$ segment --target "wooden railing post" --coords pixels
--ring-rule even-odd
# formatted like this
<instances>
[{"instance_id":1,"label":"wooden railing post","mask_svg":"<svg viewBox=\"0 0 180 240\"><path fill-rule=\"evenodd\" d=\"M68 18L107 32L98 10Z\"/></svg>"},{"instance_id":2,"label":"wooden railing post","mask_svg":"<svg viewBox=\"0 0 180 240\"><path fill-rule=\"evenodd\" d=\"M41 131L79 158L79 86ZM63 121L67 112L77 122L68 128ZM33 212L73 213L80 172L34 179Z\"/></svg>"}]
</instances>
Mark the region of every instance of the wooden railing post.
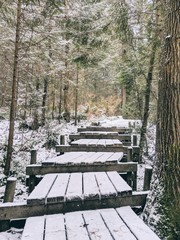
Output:
<instances>
[{"instance_id":1,"label":"wooden railing post","mask_svg":"<svg viewBox=\"0 0 180 240\"><path fill-rule=\"evenodd\" d=\"M137 146L137 135L133 135L133 146Z\"/></svg>"},{"instance_id":2,"label":"wooden railing post","mask_svg":"<svg viewBox=\"0 0 180 240\"><path fill-rule=\"evenodd\" d=\"M34 175L30 175L29 178L29 192L30 194L33 190L35 186L36 176ZM36 164L37 162L37 150L33 149L31 151L31 155L30 164Z\"/></svg>"},{"instance_id":3,"label":"wooden railing post","mask_svg":"<svg viewBox=\"0 0 180 240\"><path fill-rule=\"evenodd\" d=\"M140 150L139 146L133 146L132 160L132 161L140 163L139 162L139 160L140 156L139 158L140 154Z\"/></svg>"},{"instance_id":4,"label":"wooden railing post","mask_svg":"<svg viewBox=\"0 0 180 240\"><path fill-rule=\"evenodd\" d=\"M4 203L9 202L13 202L14 198L15 191L16 185L16 181L18 180L14 177L9 177L7 180L5 191L3 202ZM0 221L0 231L5 231L9 229L10 227L10 220L2 220L4 221Z\"/></svg>"},{"instance_id":5,"label":"wooden railing post","mask_svg":"<svg viewBox=\"0 0 180 240\"><path fill-rule=\"evenodd\" d=\"M30 164L36 164L37 162L37 150L33 149L31 151L31 157Z\"/></svg>"},{"instance_id":6,"label":"wooden railing post","mask_svg":"<svg viewBox=\"0 0 180 240\"><path fill-rule=\"evenodd\" d=\"M60 145L65 145L65 135L60 135Z\"/></svg>"},{"instance_id":7,"label":"wooden railing post","mask_svg":"<svg viewBox=\"0 0 180 240\"><path fill-rule=\"evenodd\" d=\"M9 177L7 180L7 182L5 192L3 203L4 201L4 203L9 202L13 202L14 196L16 185L16 181L18 180L14 177Z\"/></svg>"},{"instance_id":8,"label":"wooden railing post","mask_svg":"<svg viewBox=\"0 0 180 240\"><path fill-rule=\"evenodd\" d=\"M131 162L132 160L132 147L128 147L127 150L127 162Z\"/></svg>"},{"instance_id":9,"label":"wooden railing post","mask_svg":"<svg viewBox=\"0 0 180 240\"><path fill-rule=\"evenodd\" d=\"M146 191L150 189L150 185L152 174L152 167L151 166L147 166L145 169L144 181L143 190Z\"/></svg>"}]
</instances>

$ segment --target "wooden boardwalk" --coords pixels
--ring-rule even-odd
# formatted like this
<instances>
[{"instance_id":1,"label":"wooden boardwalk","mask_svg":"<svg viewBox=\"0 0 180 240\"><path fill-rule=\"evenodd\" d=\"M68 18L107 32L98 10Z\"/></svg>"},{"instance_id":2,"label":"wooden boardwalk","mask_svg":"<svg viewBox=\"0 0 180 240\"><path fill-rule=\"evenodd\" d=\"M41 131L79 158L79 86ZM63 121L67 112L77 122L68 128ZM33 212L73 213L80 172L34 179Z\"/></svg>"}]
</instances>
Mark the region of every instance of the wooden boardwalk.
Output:
<instances>
[{"instance_id":1,"label":"wooden boardwalk","mask_svg":"<svg viewBox=\"0 0 180 240\"><path fill-rule=\"evenodd\" d=\"M79 132L79 134L70 134L69 137L70 142L81 139L113 139L117 139L123 143L123 145L128 146L132 145L131 144L131 134L120 134L117 132L104 132L92 131L88 131L86 132Z\"/></svg>"},{"instance_id":2,"label":"wooden boardwalk","mask_svg":"<svg viewBox=\"0 0 180 240\"><path fill-rule=\"evenodd\" d=\"M85 211L73 212L64 214L59 214L44 216L28 218L26 224L23 235L21 240L61 240L105 240L152 240L160 240L154 232L144 224L144 222L134 213L130 207L122 207L122 208Z\"/></svg>"},{"instance_id":3,"label":"wooden boardwalk","mask_svg":"<svg viewBox=\"0 0 180 240\"><path fill-rule=\"evenodd\" d=\"M90 132L94 131L103 132L118 132L120 134L124 134L131 133L132 131L132 129L124 127L116 127L114 126L110 127L94 126L89 126L85 127L81 127L76 130L79 132L85 132L90 131Z\"/></svg>"},{"instance_id":4,"label":"wooden boardwalk","mask_svg":"<svg viewBox=\"0 0 180 240\"><path fill-rule=\"evenodd\" d=\"M71 203L71 205L79 204L78 205L86 204L87 200L89 205L90 203L92 208L96 208L97 202L93 200L98 200L98 205L103 203L100 202L104 200L103 204L107 206L109 201L120 197L132 195L132 188L122 179L118 173L114 171L115 172L99 172L75 173L53 174L49 174L45 175L41 182L37 186L34 190L29 196L27 200L27 204L48 204L61 202L66 203ZM105 199L108 199L107 204Z\"/></svg>"},{"instance_id":5,"label":"wooden boardwalk","mask_svg":"<svg viewBox=\"0 0 180 240\"><path fill-rule=\"evenodd\" d=\"M137 163L131 162L121 162L124 153L120 152L115 153L113 152L70 152L47 160L42 162L42 164L38 164L28 165L26 169L26 174L30 176L29 185L30 183L30 189L34 189L35 177L37 175L44 175L50 173L62 173L83 172L114 171L125 174L126 173L128 179L127 180L132 188L136 191L137 179Z\"/></svg>"},{"instance_id":6,"label":"wooden boardwalk","mask_svg":"<svg viewBox=\"0 0 180 240\"><path fill-rule=\"evenodd\" d=\"M0 221L4 221L16 218L27 218L25 226L21 240L91 240L147 240L151 239L156 240L160 240L132 210L131 207L140 206L144 207L148 191L136 192L137 176L137 163L131 161L134 152L132 147L128 147L130 144L131 129L119 128L114 127L106 128L99 127L89 127L77 129L79 133L69 138L74 140L69 146L61 145L56 147L57 152L68 152L64 154L44 161L40 164L32 164L27 166L26 173L29 177L29 186L32 191L25 202L21 204L17 203L5 203L0 208ZM40 175L44 177L34 189L36 175ZM118 137L121 133L124 143ZM128 162L122 162L125 155ZM102 132L106 130L110 133ZM135 150L139 148L136 145ZM127 144L124 146L125 140Z\"/></svg>"}]
</instances>

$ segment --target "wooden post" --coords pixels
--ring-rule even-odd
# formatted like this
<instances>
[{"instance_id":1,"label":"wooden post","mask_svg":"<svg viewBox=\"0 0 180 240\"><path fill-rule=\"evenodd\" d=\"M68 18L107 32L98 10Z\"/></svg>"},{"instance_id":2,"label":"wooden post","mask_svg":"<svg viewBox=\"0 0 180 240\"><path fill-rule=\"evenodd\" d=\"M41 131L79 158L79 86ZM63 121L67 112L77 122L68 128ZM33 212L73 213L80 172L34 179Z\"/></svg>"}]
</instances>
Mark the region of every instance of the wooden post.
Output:
<instances>
[{"instance_id":1,"label":"wooden post","mask_svg":"<svg viewBox=\"0 0 180 240\"><path fill-rule=\"evenodd\" d=\"M127 162L131 162L132 160L132 147L128 147L127 150Z\"/></svg>"},{"instance_id":2,"label":"wooden post","mask_svg":"<svg viewBox=\"0 0 180 240\"><path fill-rule=\"evenodd\" d=\"M33 190L35 186L36 176L34 175L30 175L29 178L29 192L30 194ZM30 164L36 164L37 162L37 150L33 149L31 151L31 157Z\"/></svg>"},{"instance_id":3,"label":"wooden post","mask_svg":"<svg viewBox=\"0 0 180 240\"><path fill-rule=\"evenodd\" d=\"M133 146L137 146L137 135L133 135Z\"/></svg>"},{"instance_id":4,"label":"wooden post","mask_svg":"<svg viewBox=\"0 0 180 240\"><path fill-rule=\"evenodd\" d=\"M3 203L4 201L4 203L9 202L13 202L15 190L16 184L17 179L14 177L9 177L7 180L7 182L5 192Z\"/></svg>"},{"instance_id":5,"label":"wooden post","mask_svg":"<svg viewBox=\"0 0 180 240\"><path fill-rule=\"evenodd\" d=\"M146 191L150 189L150 185L152 174L152 167L151 166L147 166L145 169L144 181L143 190Z\"/></svg>"},{"instance_id":6,"label":"wooden post","mask_svg":"<svg viewBox=\"0 0 180 240\"><path fill-rule=\"evenodd\" d=\"M60 145L65 145L65 136L64 135L60 135Z\"/></svg>"},{"instance_id":7,"label":"wooden post","mask_svg":"<svg viewBox=\"0 0 180 240\"><path fill-rule=\"evenodd\" d=\"M37 162L37 150L33 149L31 151L31 157L30 164L36 164Z\"/></svg>"},{"instance_id":8,"label":"wooden post","mask_svg":"<svg viewBox=\"0 0 180 240\"><path fill-rule=\"evenodd\" d=\"M4 203L9 202L13 202L14 198L14 196L16 184L17 179L14 177L10 177L7 179L7 183L6 185L4 197L3 201ZM10 227L10 220L2 220L4 221L0 221L0 233L1 231L5 231L8 230Z\"/></svg>"},{"instance_id":9,"label":"wooden post","mask_svg":"<svg viewBox=\"0 0 180 240\"><path fill-rule=\"evenodd\" d=\"M140 150L139 146L134 146L133 148L132 159L135 163L136 162L141 163L139 162L140 160Z\"/></svg>"}]
</instances>

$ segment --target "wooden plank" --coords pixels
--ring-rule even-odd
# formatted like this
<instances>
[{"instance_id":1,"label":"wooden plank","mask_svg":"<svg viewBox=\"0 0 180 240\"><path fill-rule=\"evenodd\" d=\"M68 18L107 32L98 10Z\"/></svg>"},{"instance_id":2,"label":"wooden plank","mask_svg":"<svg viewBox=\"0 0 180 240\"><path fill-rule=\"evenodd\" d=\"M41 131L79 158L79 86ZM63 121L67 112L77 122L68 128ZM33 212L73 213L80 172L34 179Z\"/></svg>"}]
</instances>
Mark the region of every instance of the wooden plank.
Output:
<instances>
[{"instance_id":1,"label":"wooden plank","mask_svg":"<svg viewBox=\"0 0 180 240\"><path fill-rule=\"evenodd\" d=\"M26 204L26 202L22 202L24 203L5 203L0 205L0 220L5 220L23 218L27 218L33 216L40 216L46 214L52 214L65 212L65 210L69 211L74 209L66 209L64 203L56 203L45 205L38 205L40 204L34 205ZM145 192L133 192L131 196L126 196L118 198L112 198L112 201L108 202L109 206L108 207L113 207L128 206L126 205L133 206L144 206L146 201L146 198L148 193L147 191ZM97 205L90 203L89 205L88 201L84 201L83 209L88 209L91 205L91 209L95 209ZM99 206L103 208L105 207L103 206ZM91 202L95 201L97 200L91 200L93 201Z\"/></svg>"},{"instance_id":2,"label":"wooden plank","mask_svg":"<svg viewBox=\"0 0 180 240\"><path fill-rule=\"evenodd\" d=\"M40 216L42 217L37 217L29 218L26 220L26 224L23 232L21 240L44 240L44 234L45 220L44 216Z\"/></svg>"},{"instance_id":3,"label":"wooden plank","mask_svg":"<svg viewBox=\"0 0 180 240\"><path fill-rule=\"evenodd\" d=\"M82 173L72 173L70 176L69 184L68 185L65 198L66 198L66 201L76 201L81 200L83 199L82 186Z\"/></svg>"},{"instance_id":4,"label":"wooden plank","mask_svg":"<svg viewBox=\"0 0 180 240\"><path fill-rule=\"evenodd\" d=\"M90 131L109 132L127 133L131 133L132 131L132 129L124 127L119 127L113 126L109 127L95 126L90 126L86 127L82 127L77 129L78 132L86 132Z\"/></svg>"},{"instance_id":5,"label":"wooden plank","mask_svg":"<svg viewBox=\"0 0 180 240\"><path fill-rule=\"evenodd\" d=\"M113 172L107 172L107 174L112 183L116 190L119 197L120 196L131 195L132 193L132 189L119 174L115 171Z\"/></svg>"},{"instance_id":6,"label":"wooden plank","mask_svg":"<svg viewBox=\"0 0 180 240\"><path fill-rule=\"evenodd\" d=\"M65 161L68 162L68 160L72 159L70 160L72 160L76 159L79 155L83 155L81 154L83 153L77 152L74 154L73 152L69 152L67 153L62 155L47 159L48 160L42 161L42 165L52 165L60 163Z\"/></svg>"},{"instance_id":7,"label":"wooden plank","mask_svg":"<svg viewBox=\"0 0 180 240\"><path fill-rule=\"evenodd\" d=\"M106 147L106 143L105 139L99 139L97 143L97 147L102 146Z\"/></svg>"},{"instance_id":8,"label":"wooden plank","mask_svg":"<svg viewBox=\"0 0 180 240\"><path fill-rule=\"evenodd\" d=\"M117 139L123 142L131 142L131 134L120 134L117 132L96 132L98 133L94 132L82 132L81 134L81 132L78 134L71 134L69 135L69 139L72 140L85 139L83 138L88 139Z\"/></svg>"},{"instance_id":9,"label":"wooden plank","mask_svg":"<svg viewBox=\"0 0 180 240\"><path fill-rule=\"evenodd\" d=\"M95 152L94 156L93 154L89 159L88 158L86 162L91 164L95 164L94 163L98 161L96 160L104 154L103 152Z\"/></svg>"},{"instance_id":10,"label":"wooden plank","mask_svg":"<svg viewBox=\"0 0 180 240\"><path fill-rule=\"evenodd\" d=\"M39 164L35 165L28 165L26 168L26 175L44 175L50 173L65 173L70 172L68 173L75 172L90 172L109 171L126 172L137 172L137 163L133 162L121 162L118 164L112 164L110 163L106 165L102 165L102 164L98 166L98 165L91 164L91 163L85 166L84 165L78 166L80 165L61 166L60 165L52 166L44 166ZM101 151L100 153L97 154L101 154Z\"/></svg>"},{"instance_id":11,"label":"wooden plank","mask_svg":"<svg viewBox=\"0 0 180 240\"><path fill-rule=\"evenodd\" d=\"M118 153L114 153L107 159L106 160L107 163L114 161L118 161L117 162L122 160L124 154L122 153L124 152L116 152Z\"/></svg>"},{"instance_id":12,"label":"wooden plank","mask_svg":"<svg viewBox=\"0 0 180 240\"><path fill-rule=\"evenodd\" d=\"M46 225L44 237L44 240L66 240L66 234L64 220L64 215L62 214L56 214L54 215L47 215L46 218Z\"/></svg>"},{"instance_id":13,"label":"wooden plank","mask_svg":"<svg viewBox=\"0 0 180 240\"><path fill-rule=\"evenodd\" d=\"M94 146L77 145L57 145L56 148L56 152L71 152L75 151L75 152L79 151L88 152L122 152L126 153L127 151L127 147L125 146L118 146L114 145L110 146L104 146L104 142L103 140L102 145Z\"/></svg>"},{"instance_id":14,"label":"wooden plank","mask_svg":"<svg viewBox=\"0 0 180 240\"><path fill-rule=\"evenodd\" d=\"M122 146L122 142L120 140L116 139L112 139L114 145L121 146Z\"/></svg>"},{"instance_id":15,"label":"wooden plank","mask_svg":"<svg viewBox=\"0 0 180 240\"><path fill-rule=\"evenodd\" d=\"M117 210L118 213L129 228L134 235L135 235L138 240L147 240L151 239L156 240L160 240L160 238L144 223L132 210L128 205L127 207L119 208Z\"/></svg>"},{"instance_id":16,"label":"wooden plank","mask_svg":"<svg viewBox=\"0 0 180 240\"><path fill-rule=\"evenodd\" d=\"M110 181L106 173L104 172L96 172L95 175L101 196L101 198L105 198L115 196L117 196L117 192L113 185Z\"/></svg>"},{"instance_id":17,"label":"wooden plank","mask_svg":"<svg viewBox=\"0 0 180 240\"><path fill-rule=\"evenodd\" d=\"M89 146L97 146L98 144L99 139L89 139L88 147Z\"/></svg>"},{"instance_id":18,"label":"wooden plank","mask_svg":"<svg viewBox=\"0 0 180 240\"><path fill-rule=\"evenodd\" d=\"M79 164L83 162L86 157L87 156L91 156L92 154L91 152L87 153L88 152L73 152L71 153L72 155L70 157L66 158L64 156L68 154L69 153L64 154L60 156L59 157L59 161L54 164L58 165L70 165ZM61 156L64 158L61 159Z\"/></svg>"},{"instance_id":19,"label":"wooden plank","mask_svg":"<svg viewBox=\"0 0 180 240\"><path fill-rule=\"evenodd\" d=\"M109 161L106 160L108 159L115 153L109 152L105 152L107 153L104 153L96 159L94 160L94 164L107 164ZM117 163L117 159L115 160L112 159L111 162L111 163L115 162L113 163Z\"/></svg>"},{"instance_id":20,"label":"wooden plank","mask_svg":"<svg viewBox=\"0 0 180 240\"><path fill-rule=\"evenodd\" d=\"M106 139L105 141L105 145L108 146L114 146L114 141L111 139ZM121 143L121 145L122 145L122 144Z\"/></svg>"},{"instance_id":21,"label":"wooden plank","mask_svg":"<svg viewBox=\"0 0 180 240\"><path fill-rule=\"evenodd\" d=\"M65 173L63 174L58 174L56 179L51 189L48 194L47 199L47 204L57 202L64 202L64 198L69 181L70 175L71 174Z\"/></svg>"},{"instance_id":22,"label":"wooden plank","mask_svg":"<svg viewBox=\"0 0 180 240\"><path fill-rule=\"evenodd\" d=\"M88 232L91 240L95 240L99 239L106 240L113 240L113 239L103 220L99 212L97 211L86 211L82 213L84 214L83 215Z\"/></svg>"},{"instance_id":23,"label":"wooden plank","mask_svg":"<svg viewBox=\"0 0 180 240\"><path fill-rule=\"evenodd\" d=\"M40 184L38 184L29 196L28 195L27 202L29 204L45 204L46 202L46 197L54 182L56 180L57 174L48 174L41 180Z\"/></svg>"},{"instance_id":24,"label":"wooden plank","mask_svg":"<svg viewBox=\"0 0 180 240\"><path fill-rule=\"evenodd\" d=\"M84 198L85 200L90 199L99 199L100 197L100 195L99 188L98 188L96 180L95 175L94 173L84 173L83 176L83 184L84 194Z\"/></svg>"},{"instance_id":25,"label":"wooden plank","mask_svg":"<svg viewBox=\"0 0 180 240\"><path fill-rule=\"evenodd\" d=\"M80 165L85 164L89 164L89 162L91 159L92 158L97 154L94 152L84 152L84 154L76 159L76 162L72 161L72 164L79 164Z\"/></svg>"},{"instance_id":26,"label":"wooden plank","mask_svg":"<svg viewBox=\"0 0 180 240\"><path fill-rule=\"evenodd\" d=\"M113 237L114 240L137 240L133 234L131 232L127 226L119 216L115 209L111 209L113 208L109 209L106 209L100 210L100 213L102 218L110 232Z\"/></svg>"},{"instance_id":27,"label":"wooden plank","mask_svg":"<svg viewBox=\"0 0 180 240\"><path fill-rule=\"evenodd\" d=\"M65 219L67 234L67 240L90 240L86 227L82 214L79 212L71 212L73 213L69 213L65 214Z\"/></svg>"}]
</instances>

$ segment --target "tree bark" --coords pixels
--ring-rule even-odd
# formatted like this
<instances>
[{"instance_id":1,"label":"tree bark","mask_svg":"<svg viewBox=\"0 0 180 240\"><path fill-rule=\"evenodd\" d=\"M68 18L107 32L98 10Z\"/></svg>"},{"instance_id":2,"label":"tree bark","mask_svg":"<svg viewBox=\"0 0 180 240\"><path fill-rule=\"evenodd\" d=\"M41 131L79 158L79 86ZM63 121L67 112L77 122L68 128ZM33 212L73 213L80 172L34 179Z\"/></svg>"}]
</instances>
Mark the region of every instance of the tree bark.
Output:
<instances>
[{"instance_id":1,"label":"tree bark","mask_svg":"<svg viewBox=\"0 0 180 240\"><path fill-rule=\"evenodd\" d=\"M157 135L156 148L157 154L156 167L156 171L154 171L154 184L152 188L152 191L159 214L161 213L161 217L156 225L163 239L176 240L180 239L180 164L180 0L167 0L164 4L165 8L164 13L165 18L164 23L164 42L162 50L161 67L159 82L158 104L157 113L158 118L157 127ZM150 197L148 201L152 201Z\"/></svg>"},{"instance_id":2,"label":"tree bark","mask_svg":"<svg viewBox=\"0 0 180 240\"><path fill-rule=\"evenodd\" d=\"M59 89L59 107L58 105L59 114L58 118L59 124L61 123L61 119L62 109L62 73L60 73Z\"/></svg>"},{"instance_id":3,"label":"tree bark","mask_svg":"<svg viewBox=\"0 0 180 240\"><path fill-rule=\"evenodd\" d=\"M48 91L49 81L49 76L50 64L51 63L50 60L52 56L51 47L51 43L49 40L49 56L47 66L47 73L45 77L44 78L44 88L42 102L42 110L41 125L43 126L45 125L46 115L46 104Z\"/></svg>"},{"instance_id":4,"label":"tree bark","mask_svg":"<svg viewBox=\"0 0 180 240\"><path fill-rule=\"evenodd\" d=\"M18 0L17 5L17 10L16 29L15 46L14 61L13 72L12 91L11 103L10 112L10 117L9 134L8 141L7 154L4 171L4 174L8 176L10 171L10 167L12 159L13 145L14 131L15 117L16 113L17 97L17 83L18 73L19 55L20 36L20 29L21 15L21 11L22 1L20 0Z\"/></svg>"},{"instance_id":5,"label":"tree bark","mask_svg":"<svg viewBox=\"0 0 180 240\"><path fill-rule=\"evenodd\" d=\"M75 93L75 126L77 125L78 117L78 113L77 115L78 111L78 89L79 85L78 87L79 81L79 67L77 62L77 70L76 68L77 72L76 78Z\"/></svg>"},{"instance_id":6,"label":"tree bark","mask_svg":"<svg viewBox=\"0 0 180 240\"><path fill-rule=\"evenodd\" d=\"M64 94L64 119L67 121L65 122L70 122L70 113L68 100L69 96L69 72L68 61L69 45L70 44L66 43L65 48L65 53L66 57L65 62L65 71L64 88L63 86ZM66 25L66 29L67 27L68 17L68 13L69 5L68 0L66 0L64 1L65 9L65 13ZM68 41L68 36L66 32L65 36L65 40Z\"/></svg>"},{"instance_id":7,"label":"tree bark","mask_svg":"<svg viewBox=\"0 0 180 240\"><path fill-rule=\"evenodd\" d=\"M149 113L150 96L151 92L151 87L152 83L153 73L155 58L157 47L158 43L156 38L152 46L152 50L150 58L148 73L147 75L146 82L145 98L143 115L141 131L140 136L140 142L139 146L140 148L140 152L139 163L143 162L142 161L142 157L145 140L146 136L147 128Z\"/></svg>"}]
</instances>

